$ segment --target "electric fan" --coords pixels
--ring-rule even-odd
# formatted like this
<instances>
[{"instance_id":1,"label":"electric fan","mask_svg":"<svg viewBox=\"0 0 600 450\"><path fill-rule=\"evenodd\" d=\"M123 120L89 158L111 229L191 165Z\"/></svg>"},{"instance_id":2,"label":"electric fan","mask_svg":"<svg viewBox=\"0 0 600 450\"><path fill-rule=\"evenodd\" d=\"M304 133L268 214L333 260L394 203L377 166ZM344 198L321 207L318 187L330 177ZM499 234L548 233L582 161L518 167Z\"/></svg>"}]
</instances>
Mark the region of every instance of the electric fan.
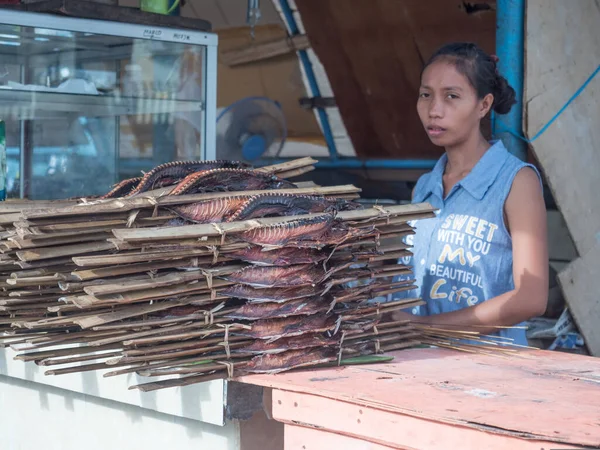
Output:
<instances>
[{"instance_id":1,"label":"electric fan","mask_svg":"<svg viewBox=\"0 0 600 450\"><path fill-rule=\"evenodd\" d=\"M287 136L286 122L280 103L265 97L247 97L236 102L224 109L217 117L216 132L216 147L217 159L237 160L252 163L263 157L278 157L281 151Z\"/></svg>"}]
</instances>

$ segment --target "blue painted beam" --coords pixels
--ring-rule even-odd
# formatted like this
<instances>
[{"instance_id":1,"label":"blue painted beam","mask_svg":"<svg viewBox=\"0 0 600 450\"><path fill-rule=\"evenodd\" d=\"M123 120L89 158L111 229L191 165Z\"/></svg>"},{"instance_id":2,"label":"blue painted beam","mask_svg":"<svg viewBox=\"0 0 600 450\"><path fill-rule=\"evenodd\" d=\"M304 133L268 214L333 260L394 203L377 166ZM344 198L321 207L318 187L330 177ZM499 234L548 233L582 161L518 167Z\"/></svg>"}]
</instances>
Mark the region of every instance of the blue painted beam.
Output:
<instances>
[{"instance_id":1,"label":"blue painted beam","mask_svg":"<svg viewBox=\"0 0 600 450\"><path fill-rule=\"evenodd\" d=\"M523 112L524 48L525 0L496 0L496 53L499 58L498 68L501 74L506 77L509 84L515 89L517 102L509 113L505 115L496 115L492 118L493 134L496 139L501 139L510 152L525 161L527 153L527 144L509 131L512 131L522 135Z\"/></svg>"},{"instance_id":2,"label":"blue painted beam","mask_svg":"<svg viewBox=\"0 0 600 450\"><path fill-rule=\"evenodd\" d=\"M317 108L317 111L325 139L331 159L336 160L338 157L337 151L332 131L327 114L324 108ZM300 50L298 53L308 81L312 97L320 97L321 95L317 80L313 68L306 50ZM287 0L280 0L280 4L287 24L288 25L292 36L299 34L299 30L291 9Z\"/></svg>"}]
</instances>

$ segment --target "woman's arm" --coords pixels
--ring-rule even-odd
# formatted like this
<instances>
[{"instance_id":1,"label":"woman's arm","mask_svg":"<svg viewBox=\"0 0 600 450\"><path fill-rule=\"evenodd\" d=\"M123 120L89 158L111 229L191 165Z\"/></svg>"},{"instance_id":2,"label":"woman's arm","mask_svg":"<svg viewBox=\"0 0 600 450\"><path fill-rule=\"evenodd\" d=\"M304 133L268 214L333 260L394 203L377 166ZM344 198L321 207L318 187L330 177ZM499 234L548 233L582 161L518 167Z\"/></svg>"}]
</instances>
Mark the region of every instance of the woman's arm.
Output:
<instances>
[{"instance_id":1,"label":"woman's arm","mask_svg":"<svg viewBox=\"0 0 600 450\"><path fill-rule=\"evenodd\" d=\"M420 322L461 326L467 328L474 325L474 330L486 333L495 331L494 326L512 326L536 316L543 314L546 308L548 295L548 263L546 210L541 186L536 173L528 167L519 172L515 178L505 205L506 222L512 236L513 270L515 289L474 306L451 312L419 318ZM415 317L405 313L392 315L398 320Z\"/></svg>"}]
</instances>

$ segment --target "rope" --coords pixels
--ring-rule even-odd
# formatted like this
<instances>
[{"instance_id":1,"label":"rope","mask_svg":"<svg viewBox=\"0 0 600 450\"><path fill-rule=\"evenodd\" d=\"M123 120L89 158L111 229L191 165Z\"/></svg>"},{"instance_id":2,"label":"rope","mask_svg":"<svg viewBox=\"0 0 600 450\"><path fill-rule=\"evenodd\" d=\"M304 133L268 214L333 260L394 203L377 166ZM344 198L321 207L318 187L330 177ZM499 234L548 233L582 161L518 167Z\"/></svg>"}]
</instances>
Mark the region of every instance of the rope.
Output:
<instances>
[{"instance_id":1,"label":"rope","mask_svg":"<svg viewBox=\"0 0 600 450\"><path fill-rule=\"evenodd\" d=\"M217 223L211 223L211 224L219 234L221 238L221 240L220 245L223 246L225 242L226 235L226 231L220 227Z\"/></svg>"},{"instance_id":2,"label":"rope","mask_svg":"<svg viewBox=\"0 0 600 450\"><path fill-rule=\"evenodd\" d=\"M213 312L212 310L208 311L202 311L205 319L205 325L212 325L214 321L214 317Z\"/></svg>"},{"instance_id":3,"label":"rope","mask_svg":"<svg viewBox=\"0 0 600 450\"><path fill-rule=\"evenodd\" d=\"M223 342L218 345L223 345L225 349L227 358L230 359L231 357L229 342L229 329L232 324L228 324L224 325L219 325L224 327L225 331L224 336L224 342Z\"/></svg>"},{"instance_id":4,"label":"rope","mask_svg":"<svg viewBox=\"0 0 600 450\"><path fill-rule=\"evenodd\" d=\"M201 268L200 270L203 276L205 277L208 289L213 289L213 276L212 272L209 271Z\"/></svg>"},{"instance_id":5,"label":"rope","mask_svg":"<svg viewBox=\"0 0 600 450\"><path fill-rule=\"evenodd\" d=\"M346 332L347 331L342 331L342 333L339 345L340 346L338 356L338 366L342 364L341 363L343 352L343 344Z\"/></svg>"},{"instance_id":6,"label":"rope","mask_svg":"<svg viewBox=\"0 0 600 450\"><path fill-rule=\"evenodd\" d=\"M228 374L228 378L233 378L233 371L234 367L233 363L225 361L216 361L216 363L224 365L227 367Z\"/></svg>"},{"instance_id":7,"label":"rope","mask_svg":"<svg viewBox=\"0 0 600 450\"><path fill-rule=\"evenodd\" d=\"M582 85L573 95L547 123L530 139L529 139L514 131L505 126L501 119L496 121L502 125L502 130L527 143L532 143L540 137L545 132L584 90L600 71L600 64Z\"/></svg>"},{"instance_id":8,"label":"rope","mask_svg":"<svg viewBox=\"0 0 600 450\"><path fill-rule=\"evenodd\" d=\"M213 265L217 264L219 255L219 247L215 245L216 246L208 246L209 250L212 250L213 254L213 258L212 263Z\"/></svg>"},{"instance_id":9,"label":"rope","mask_svg":"<svg viewBox=\"0 0 600 450\"><path fill-rule=\"evenodd\" d=\"M381 352L380 342L379 339L378 339L374 341L375 347L375 353L378 354Z\"/></svg>"}]
</instances>

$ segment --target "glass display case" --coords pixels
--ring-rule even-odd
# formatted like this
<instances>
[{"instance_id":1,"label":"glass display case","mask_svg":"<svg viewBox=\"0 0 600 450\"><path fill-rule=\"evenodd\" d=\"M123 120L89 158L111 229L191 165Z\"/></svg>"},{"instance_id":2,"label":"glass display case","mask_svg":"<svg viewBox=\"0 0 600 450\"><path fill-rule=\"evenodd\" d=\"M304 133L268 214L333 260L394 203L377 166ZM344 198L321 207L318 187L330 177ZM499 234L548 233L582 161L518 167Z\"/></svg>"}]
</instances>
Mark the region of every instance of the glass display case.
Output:
<instances>
[{"instance_id":1,"label":"glass display case","mask_svg":"<svg viewBox=\"0 0 600 450\"><path fill-rule=\"evenodd\" d=\"M0 119L6 123L7 198L54 199L98 195L108 191L111 185L121 179L137 176L157 165L172 160L215 159L217 38L215 34L178 29L66 17L55 15L0 9Z\"/></svg>"}]
</instances>

